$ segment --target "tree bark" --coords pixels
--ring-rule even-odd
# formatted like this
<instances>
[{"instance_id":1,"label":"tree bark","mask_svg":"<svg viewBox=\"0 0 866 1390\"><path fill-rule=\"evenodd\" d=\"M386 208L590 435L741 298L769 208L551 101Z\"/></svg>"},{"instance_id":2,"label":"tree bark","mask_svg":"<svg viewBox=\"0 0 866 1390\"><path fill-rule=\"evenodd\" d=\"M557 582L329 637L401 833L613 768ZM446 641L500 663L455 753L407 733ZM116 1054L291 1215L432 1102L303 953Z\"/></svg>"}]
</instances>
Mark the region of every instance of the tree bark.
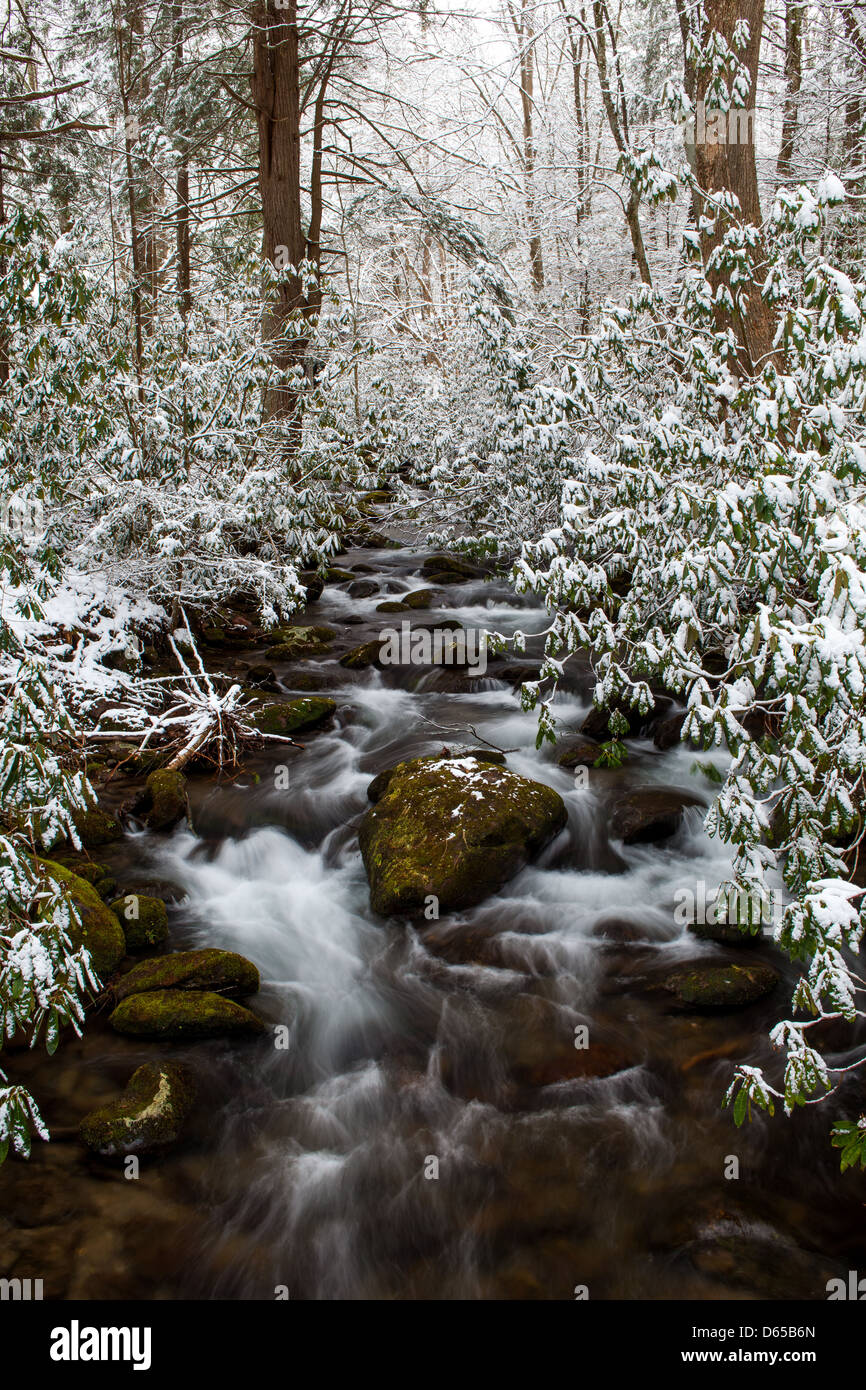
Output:
<instances>
[{"instance_id":1,"label":"tree bark","mask_svg":"<svg viewBox=\"0 0 866 1390\"><path fill-rule=\"evenodd\" d=\"M259 159L258 178L262 209L264 258L287 273L267 294L262 323L263 338L270 344L271 358L280 377L302 364L308 340L297 331L297 318L309 310L301 278L293 273L305 258L306 242L302 225L300 170L300 66L296 0L277 11L272 0L258 0L253 11L253 62L252 95L256 111ZM299 385L279 381L265 392L264 415L294 423L300 443L302 395Z\"/></svg>"},{"instance_id":2,"label":"tree bark","mask_svg":"<svg viewBox=\"0 0 866 1390\"><path fill-rule=\"evenodd\" d=\"M750 33L744 48L735 51L749 78L749 108L720 112L707 101L711 75L708 67L698 62L696 88L697 112L695 139L696 176L702 194L701 245L707 277L714 291L728 286L724 273L716 268L711 259L723 241L730 222L729 214L718 209L718 200L714 195L733 193L739 205L739 221L760 228L762 224L755 155L753 118L765 0L705 0L706 28L701 37L703 47L710 33L718 33L732 49L734 31L739 21L746 20ZM755 372L772 356L776 322L775 313L760 292L766 273L766 256L760 240L752 254L751 290L743 291L747 301L742 311L736 308L732 311L717 301L716 318L720 328L732 327L739 343L738 362L745 373Z\"/></svg>"},{"instance_id":3,"label":"tree bark","mask_svg":"<svg viewBox=\"0 0 866 1390\"><path fill-rule=\"evenodd\" d=\"M788 181L793 171L793 161L798 122L799 99L802 77L802 51L803 7L802 0L786 0L785 17L785 71L786 89L780 150L777 163L777 177L780 182Z\"/></svg>"}]
</instances>

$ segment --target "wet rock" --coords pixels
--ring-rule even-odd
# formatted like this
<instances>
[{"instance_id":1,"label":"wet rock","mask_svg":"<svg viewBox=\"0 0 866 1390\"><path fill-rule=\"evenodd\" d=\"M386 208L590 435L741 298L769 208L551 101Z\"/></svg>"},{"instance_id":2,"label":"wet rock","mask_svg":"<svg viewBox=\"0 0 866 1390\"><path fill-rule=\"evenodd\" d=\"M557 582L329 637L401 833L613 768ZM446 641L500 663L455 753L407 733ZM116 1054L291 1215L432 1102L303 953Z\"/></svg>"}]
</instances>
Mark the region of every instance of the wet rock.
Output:
<instances>
[{"instance_id":1,"label":"wet rock","mask_svg":"<svg viewBox=\"0 0 866 1390\"><path fill-rule=\"evenodd\" d=\"M235 998L244 998L257 993L260 987L258 967L239 953L213 948L206 948L175 953L155 959L144 961L134 967L118 981L114 988L115 998L120 1001L133 994L172 989L179 990L204 991Z\"/></svg>"},{"instance_id":2,"label":"wet rock","mask_svg":"<svg viewBox=\"0 0 866 1390\"><path fill-rule=\"evenodd\" d=\"M344 569L337 567L332 567L327 570L326 579L328 583L337 584L351 582L355 577L354 573L350 570Z\"/></svg>"},{"instance_id":3,"label":"wet rock","mask_svg":"<svg viewBox=\"0 0 866 1390\"><path fill-rule=\"evenodd\" d=\"M724 965L698 964L679 968L666 978L664 986L684 1008L721 1008L742 1007L763 998L775 989L781 978L771 966L760 963L744 965L732 962Z\"/></svg>"},{"instance_id":4,"label":"wet rock","mask_svg":"<svg viewBox=\"0 0 866 1390\"><path fill-rule=\"evenodd\" d=\"M475 579L483 577L484 571L477 565L455 555L440 553L431 556L425 559L421 567L421 572L427 576L436 576L435 582L442 582L444 575L455 575L456 579L444 582L464 582L468 579Z\"/></svg>"},{"instance_id":5,"label":"wet rock","mask_svg":"<svg viewBox=\"0 0 866 1390\"><path fill-rule=\"evenodd\" d=\"M150 774L146 780L144 792L134 805L135 812L141 815L148 828L155 831L169 830L189 814L186 778L179 770L161 769Z\"/></svg>"},{"instance_id":6,"label":"wet rock","mask_svg":"<svg viewBox=\"0 0 866 1390\"><path fill-rule=\"evenodd\" d=\"M431 571L424 571L425 577L432 585L439 587L467 583L469 578L473 578L476 576L467 576L458 572L450 571L439 572Z\"/></svg>"},{"instance_id":7,"label":"wet rock","mask_svg":"<svg viewBox=\"0 0 866 1390\"><path fill-rule=\"evenodd\" d=\"M321 596L324 589L325 583L324 579L315 571L302 571L298 576L300 582L303 586L305 590L307 602L310 603L317 601Z\"/></svg>"},{"instance_id":8,"label":"wet rock","mask_svg":"<svg viewBox=\"0 0 866 1390\"><path fill-rule=\"evenodd\" d=\"M123 832L121 827L114 817L99 808L94 807L84 811L76 812L73 817L74 822L81 844L87 849L101 846L122 838Z\"/></svg>"},{"instance_id":9,"label":"wet rock","mask_svg":"<svg viewBox=\"0 0 866 1390\"><path fill-rule=\"evenodd\" d=\"M682 731L687 715L685 710L661 720L656 726L653 733L653 744L662 751L666 751L680 744Z\"/></svg>"},{"instance_id":10,"label":"wet rock","mask_svg":"<svg viewBox=\"0 0 866 1390\"><path fill-rule=\"evenodd\" d=\"M751 931L748 926L742 927L735 922L721 921L688 923L688 929L697 939L732 946L754 946L762 941L760 926L756 932Z\"/></svg>"},{"instance_id":11,"label":"wet rock","mask_svg":"<svg viewBox=\"0 0 866 1390\"><path fill-rule=\"evenodd\" d=\"M418 911L430 894L437 896L441 912L474 904L496 890L546 845L567 821L565 806L557 792L494 764L473 759L438 759L420 758L396 766L381 797L362 819L359 831L361 851L369 879L372 909L383 915Z\"/></svg>"},{"instance_id":12,"label":"wet rock","mask_svg":"<svg viewBox=\"0 0 866 1390\"><path fill-rule=\"evenodd\" d=\"M103 980L112 974L126 952L124 934L117 916L101 899L93 886L55 861L45 859L37 861L45 872L66 888L81 920L80 924L72 922L68 934L74 948L85 947L89 951L93 970Z\"/></svg>"},{"instance_id":13,"label":"wet rock","mask_svg":"<svg viewBox=\"0 0 866 1390\"><path fill-rule=\"evenodd\" d=\"M635 1062L618 1045L595 1037L590 1027L587 1047L575 1047L574 1028L569 1014L544 998L523 994L509 1001L500 1012L500 1023L503 1029L501 1045L506 1065L519 1084L535 1088L566 1081L600 1079L632 1066Z\"/></svg>"},{"instance_id":14,"label":"wet rock","mask_svg":"<svg viewBox=\"0 0 866 1390\"><path fill-rule=\"evenodd\" d=\"M565 746L558 759L559 766L570 770L580 766L593 767L600 752L600 746L592 740L585 738L579 738L569 743Z\"/></svg>"},{"instance_id":15,"label":"wet rock","mask_svg":"<svg viewBox=\"0 0 866 1390\"><path fill-rule=\"evenodd\" d=\"M337 634L330 626L311 626L281 627L270 630L265 639L273 644L266 650L266 655L269 660L288 661L321 654L325 652Z\"/></svg>"},{"instance_id":16,"label":"wet rock","mask_svg":"<svg viewBox=\"0 0 866 1390\"><path fill-rule=\"evenodd\" d=\"M496 673L497 679L502 679L513 685L520 685L535 682L539 677L539 667L530 665L513 663L502 666Z\"/></svg>"},{"instance_id":17,"label":"wet rock","mask_svg":"<svg viewBox=\"0 0 866 1390\"><path fill-rule=\"evenodd\" d=\"M54 854L57 862L93 886L101 899L105 902L115 895L116 881L107 866L90 860L83 855L74 851L56 850Z\"/></svg>"},{"instance_id":18,"label":"wet rock","mask_svg":"<svg viewBox=\"0 0 866 1390\"><path fill-rule=\"evenodd\" d=\"M340 664L349 669L360 669L379 664L380 656L383 644L380 640L376 639L363 644L350 650L340 658Z\"/></svg>"},{"instance_id":19,"label":"wet rock","mask_svg":"<svg viewBox=\"0 0 866 1390\"><path fill-rule=\"evenodd\" d=\"M699 799L686 792L649 787L639 789L618 800L613 808L610 823L610 833L612 838L621 840L626 844L654 842L673 835L682 824L684 807L702 804Z\"/></svg>"},{"instance_id":20,"label":"wet rock","mask_svg":"<svg viewBox=\"0 0 866 1390\"><path fill-rule=\"evenodd\" d=\"M265 1030L261 1020L247 1008L217 993L173 988L131 994L118 1005L108 1020L116 1031L128 1036L177 1040L197 1040L216 1037L262 1034Z\"/></svg>"},{"instance_id":21,"label":"wet rock","mask_svg":"<svg viewBox=\"0 0 866 1390\"><path fill-rule=\"evenodd\" d=\"M321 697L308 697L284 703L269 704L254 714L252 722L261 732L274 735L289 735L293 733L318 727L333 715L336 709L335 700Z\"/></svg>"},{"instance_id":22,"label":"wet rock","mask_svg":"<svg viewBox=\"0 0 866 1390\"><path fill-rule=\"evenodd\" d=\"M842 1271L835 1263L799 1249L769 1233L765 1236L746 1233L727 1232L716 1235L708 1235L694 1243L689 1251L691 1262L699 1272L741 1290L746 1290L752 1298L767 1300L826 1300L828 1280Z\"/></svg>"},{"instance_id":23,"label":"wet rock","mask_svg":"<svg viewBox=\"0 0 866 1390\"><path fill-rule=\"evenodd\" d=\"M408 605L402 602L396 601L385 601L377 605L376 612L387 613L398 613L411 611Z\"/></svg>"},{"instance_id":24,"label":"wet rock","mask_svg":"<svg viewBox=\"0 0 866 1390\"><path fill-rule=\"evenodd\" d=\"M260 663L250 666L247 670L245 679L247 683L266 689L276 689L276 676L274 670L266 664Z\"/></svg>"},{"instance_id":25,"label":"wet rock","mask_svg":"<svg viewBox=\"0 0 866 1390\"><path fill-rule=\"evenodd\" d=\"M323 671L299 671L287 674L284 678L284 683L294 690L317 692L328 688L334 684L334 677Z\"/></svg>"},{"instance_id":26,"label":"wet rock","mask_svg":"<svg viewBox=\"0 0 866 1390\"><path fill-rule=\"evenodd\" d=\"M433 593L431 589L421 589L402 595L402 601L405 606L411 609L426 609L430 607L433 599Z\"/></svg>"},{"instance_id":27,"label":"wet rock","mask_svg":"<svg viewBox=\"0 0 866 1390\"><path fill-rule=\"evenodd\" d=\"M370 597L377 593L379 587L378 583L372 580L355 580L349 585L348 592L351 597L361 599Z\"/></svg>"},{"instance_id":28,"label":"wet rock","mask_svg":"<svg viewBox=\"0 0 866 1390\"><path fill-rule=\"evenodd\" d=\"M166 1061L158 1064L146 1063L135 1071L119 1099L88 1114L80 1123L79 1132L82 1140L91 1150L105 1156L117 1156L163 1149L177 1141L194 1102L194 1088L189 1070L174 1062Z\"/></svg>"},{"instance_id":29,"label":"wet rock","mask_svg":"<svg viewBox=\"0 0 866 1390\"><path fill-rule=\"evenodd\" d=\"M650 712L642 713L624 701L616 701L602 708L593 707L580 726L580 733L599 742L606 742L612 737L609 727L609 719L614 711L620 713L628 722L627 736L636 737L651 724L662 717L671 708L672 702L668 697L660 696L655 698Z\"/></svg>"},{"instance_id":30,"label":"wet rock","mask_svg":"<svg viewBox=\"0 0 866 1390\"><path fill-rule=\"evenodd\" d=\"M133 954L163 945L168 938L168 918L165 903L157 897L136 893L129 893L111 903L111 909L119 919L124 934L127 952Z\"/></svg>"}]
</instances>

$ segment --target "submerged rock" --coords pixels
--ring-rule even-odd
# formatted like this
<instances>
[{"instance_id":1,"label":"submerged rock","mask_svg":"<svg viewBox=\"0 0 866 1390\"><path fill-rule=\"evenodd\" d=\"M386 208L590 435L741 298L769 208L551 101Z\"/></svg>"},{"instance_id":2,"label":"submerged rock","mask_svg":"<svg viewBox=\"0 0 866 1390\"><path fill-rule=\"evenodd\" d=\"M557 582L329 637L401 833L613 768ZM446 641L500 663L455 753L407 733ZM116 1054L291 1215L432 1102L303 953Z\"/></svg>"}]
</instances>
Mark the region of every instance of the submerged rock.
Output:
<instances>
[{"instance_id":1,"label":"submerged rock","mask_svg":"<svg viewBox=\"0 0 866 1390\"><path fill-rule=\"evenodd\" d=\"M102 980L111 975L126 952L124 935L118 916L102 901L94 886L55 861L39 860L40 865L50 877L59 881L67 890L81 920L80 924L73 922L67 932L74 948L85 946L89 951L93 970Z\"/></svg>"},{"instance_id":2,"label":"submerged rock","mask_svg":"<svg viewBox=\"0 0 866 1390\"><path fill-rule=\"evenodd\" d=\"M295 732L316 727L332 716L336 709L336 703L333 699L309 697L282 703L268 704L253 715L253 724L263 733L279 735L289 735Z\"/></svg>"},{"instance_id":3,"label":"submerged rock","mask_svg":"<svg viewBox=\"0 0 866 1390\"><path fill-rule=\"evenodd\" d=\"M125 938L127 951L132 954L163 945L168 937L168 918L165 903L157 897L131 892L111 903L111 909L119 919Z\"/></svg>"},{"instance_id":4,"label":"submerged rock","mask_svg":"<svg viewBox=\"0 0 866 1390\"><path fill-rule=\"evenodd\" d=\"M258 967L239 953L213 948L206 948L175 953L155 959L141 962L120 979L113 990L119 1002L132 994L171 989L202 991L239 998L255 994L261 988Z\"/></svg>"},{"instance_id":5,"label":"submerged rock","mask_svg":"<svg viewBox=\"0 0 866 1390\"><path fill-rule=\"evenodd\" d=\"M224 1036L261 1034L265 1030L262 1021L247 1008L214 992L171 988L131 994L118 1005L108 1020L116 1031L129 1036L183 1040L194 1040Z\"/></svg>"},{"instance_id":6,"label":"submerged rock","mask_svg":"<svg viewBox=\"0 0 866 1390\"><path fill-rule=\"evenodd\" d=\"M519 776L504 767L474 758L456 759L420 758L397 765L391 772L379 801L363 816L359 831L361 850L369 880L373 910L384 915L421 910L430 894L438 898L440 912L475 904L517 873L566 824L566 810L560 795L549 787Z\"/></svg>"},{"instance_id":7,"label":"submerged rock","mask_svg":"<svg viewBox=\"0 0 866 1390\"><path fill-rule=\"evenodd\" d=\"M194 1102L194 1087L189 1071L175 1062L168 1061L157 1064L145 1063L134 1072L120 1098L88 1114L80 1123L79 1133L84 1143L95 1152L107 1156L117 1156L160 1149L175 1142L180 1134Z\"/></svg>"},{"instance_id":8,"label":"submerged rock","mask_svg":"<svg viewBox=\"0 0 866 1390\"><path fill-rule=\"evenodd\" d=\"M706 964L681 967L666 978L663 985L683 1006L697 1008L714 1008L741 1007L754 1002L772 992L780 981L779 973L768 965L757 963L751 964L728 963L722 966Z\"/></svg>"},{"instance_id":9,"label":"submerged rock","mask_svg":"<svg viewBox=\"0 0 866 1390\"><path fill-rule=\"evenodd\" d=\"M620 839L626 844L653 842L673 835L682 824L684 807L702 805L699 799L687 792L651 787L635 790L617 801L612 812L610 824L610 833L613 838Z\"/></svg>"}]
</instances>

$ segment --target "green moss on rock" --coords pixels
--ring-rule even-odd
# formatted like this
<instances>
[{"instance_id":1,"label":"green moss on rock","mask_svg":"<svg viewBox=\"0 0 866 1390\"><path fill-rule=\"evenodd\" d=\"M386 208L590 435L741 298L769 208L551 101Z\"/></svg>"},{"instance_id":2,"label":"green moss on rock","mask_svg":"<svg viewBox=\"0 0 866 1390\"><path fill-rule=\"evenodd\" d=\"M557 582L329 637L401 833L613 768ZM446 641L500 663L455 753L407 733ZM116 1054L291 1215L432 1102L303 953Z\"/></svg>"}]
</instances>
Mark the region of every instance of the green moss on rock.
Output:
<instances>
[{"instance_id":1,"label":"green moss on rock","mask_svg":"<svg viewBox=\"0 0 866 1390\"><path fill-rule=\"evenodd\" d=\"M748 964L728 963L720 966L700 965L679 968L666 978L665 986L683 1006L697 1008L716 1008L743 1007L769 994L779 983L779 975L772 967L761 963Z\"/></svg>"},{"instance_id":2,"label":"green moss on rock","mask_svg":"<svg viewBox=\"0 0 866 1390\"><path fill-rule=\"evenodd\" d=\"M113 816L97 807L74 813L73 819L81 844L86 848L95 848L120 839L123 833L122 828Z\"/></svg>"},{"instance_id":3,"label":"green moss on rock","mask_svg":"<svg viewBox=\"0 0 866 1390\"><path fill-rule=\"evenodd\" d=\"M74 948L85 946L89 952L93 970L103 980L112 974L126 952L124 934L117 916L102 900L94 887L76 874L55 861L45 859L37 861L48 875L64 886L81 919L81 926L73 922L68 933Z\"/></svg>"},{"instance_id":4,"label":"green moss on rock","mask_svg":"<svg viewBox=\"0 0 866 1390\"><path fill-rule=\"evenodd\" d=\"M80 1123L79 1134L83 1141L91 1150L106 1156L117 1156L150 1151L168 1146L177 1140L194 1102L195 1094L191 1076L187 1069L170 1061L157 1064L147 1063L139 1067L133 1074L119 1099L88 1114Z\"/></svg>"},{"instance_id":5,"label":"green moss on rock","mask_svg":"<svg viewBox=\"0 0 866 1390\"><path fill-rule=\"evenodd\" d=\"M271 644L265 654L269 660L288 661L320 654L326 650L336 636L335 629L325 626L298 626L273 628L266 636L266 640Z\"/></svg>"},{"instance_id":6,"label":"green moss on rock","mask_svg":"<svg viewBox=\"0 0 866 1390\"><path fill-rule=\"evenodd\" d=\"M241 998L255 994L260 988L259 972L253 963L238 953L214 948L207 948L176 953L141 962L120 979L113 990L118 1001L134 994L170 989L205 991L215 994Z\"/></svg>"},{"instance_id":7,"label":"green moss on rock","mask_svg":"<svg viewBox=\"0 0 866 1390\"><path fill-rule=\"evenodd\" d=\"M340 659L340 664L349 669L362 669L378 663L381 650L383 644L378 640L373 640L348 651Z\"/></svg>"},{"instance_id":8,"label":"green moss on rock","mask_svg":"<svg viewBox=\"0 0 866 1390\"><path fill-rule=\"evenodd\" d=\"M265 1030L261 1020L247 1008L214 992L172 988L132 994L120 1002L108 1020L116 1031L128 1036L177 1040L196 1040L224 1036L260 1034Z\"/></svg>"},{"instance_id":9,"label":"green moss on rock","mask_svg":"<svg viewBox=\"0 0 866 1390\"><path fill-rule=\"evenodd\" d=\"M111 903L111 908L119 919L125 938L127 951L132 954L163 945L168 938L168 917L165 903L157 897L131 892Z\"/></svg>"},{"instance_id":10,"label":"green moss on rock","mask_svg":"<svg viewBox=\"0 0 866 1390\"><path fill-rule=\"evenodd\" d=\"M275 703L267 705L254 714L253 722L260 732L277 735L287 735L300 731L316 727L332 716L336 709L336 704L334 700L322 697L311 697L294 700L286 703Z\"/></svg>"},{"instance_id":11,"label":"green moss on rock","mask_svg":"<svg viewBox=\"0 0 866 1390\"><path fill-rule=\"evenodd\" d=\"M363 817L359 830L361 850L370 883L372 909L384 915L420 911L431 894L438 898L440 912L472 905L496 890L530 860L566 823L566 807L555 790L520 776L503 767L473 758L421 758L399 764L391 773L377 802Z\"/></svg>"},{"instance_id":12,"label":"green moss on rock","mask_svg":"<svg viewBox=\"0 0 866 1390\"><path fill-rule=\"evenodd\" d=\"M143 814L143 818L147 826L154 831L168 830L188 815L187 782L182 772L171 769L162 769L151 773L146 780L145 792L137 807Z\"/></svg>"}]
</instances>

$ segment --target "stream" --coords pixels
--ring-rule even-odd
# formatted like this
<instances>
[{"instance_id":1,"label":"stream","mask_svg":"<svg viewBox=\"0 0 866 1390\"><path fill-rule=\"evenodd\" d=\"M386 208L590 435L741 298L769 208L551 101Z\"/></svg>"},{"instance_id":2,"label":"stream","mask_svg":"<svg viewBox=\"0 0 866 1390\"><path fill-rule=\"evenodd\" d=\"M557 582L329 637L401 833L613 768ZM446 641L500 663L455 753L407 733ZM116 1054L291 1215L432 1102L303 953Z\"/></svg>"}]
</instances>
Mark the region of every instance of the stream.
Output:
<instances>
[{"instance_id":1,"label":"stream","mask_svg":"<svg viewBox=\"0 0 866 1390\"><path fill-rule=\"evenodd\" d=\"M736 1062L774 1066L766 1033L787 1008L792 969L770 942L731 948L700 941L675 919L676 890L724 880L730 856L704 832L701 808L687 809L679 832L662 842L624 846L607 835L610 804L635 786L683 787L709 806L714 785L690 748L659 752L649 737L632 739L626 765L578 777L557 765L562 745L536 748L536 715L521 711L518 686L501 674L510 662L538 664L546 612L498 577L436 588L433 608L410 617L529 634L526 654L492 661L483 676L442 667L347 670L338 656L410 615L377 613L377 604L428 584L419 571L426 553L410 543L400 549L350 550L335 562L377 583L376 594L356 599L332 583L300 619L337 628L333 653L275 668L283 691L329 695L339 707L331 725L302 738L304 749L268 743L234 779L191 776L192 824L165 836L137 830L99 854L121 883L169 884L172 947L215 946L239 951L258 965L264 986L251 1005L276 1031L249 1042L218 1041L171 1048L116 1036L100 1014L51 1060L36 1052L15 1058L19 1077L39 1095L53 1139L0 1180L0 1212L11 1224L4 1237L44 1272L51 1296L64 1298L311 1299L824 1299L827 1279L866 1264L863 1179L840 1173L827 1108L756 1120L738 1131L722 1100ZM569 824L535 862L474 908L429 921L384 920L373 915L356 833L372 776L405 757L489 745L506 750L510 769L556 788L567 805ZM74 1133L83 1112L109 1100L157 1046L191 1064L201 1093L187 1140L162 1158L142 1158L137 1178L86 1153ZM747 953L781 971L785 983L773 996L738 1010L697 1013L674 1009L659 982L677 964ZM562 736L576 734L590 707L590 666L575 657L554 705ZM611 1059L609 1074L575 1074L559 1064L583 1025ZM264 658L260 647L211 662L230 674Z\"/></svg>"}]
</instances>

